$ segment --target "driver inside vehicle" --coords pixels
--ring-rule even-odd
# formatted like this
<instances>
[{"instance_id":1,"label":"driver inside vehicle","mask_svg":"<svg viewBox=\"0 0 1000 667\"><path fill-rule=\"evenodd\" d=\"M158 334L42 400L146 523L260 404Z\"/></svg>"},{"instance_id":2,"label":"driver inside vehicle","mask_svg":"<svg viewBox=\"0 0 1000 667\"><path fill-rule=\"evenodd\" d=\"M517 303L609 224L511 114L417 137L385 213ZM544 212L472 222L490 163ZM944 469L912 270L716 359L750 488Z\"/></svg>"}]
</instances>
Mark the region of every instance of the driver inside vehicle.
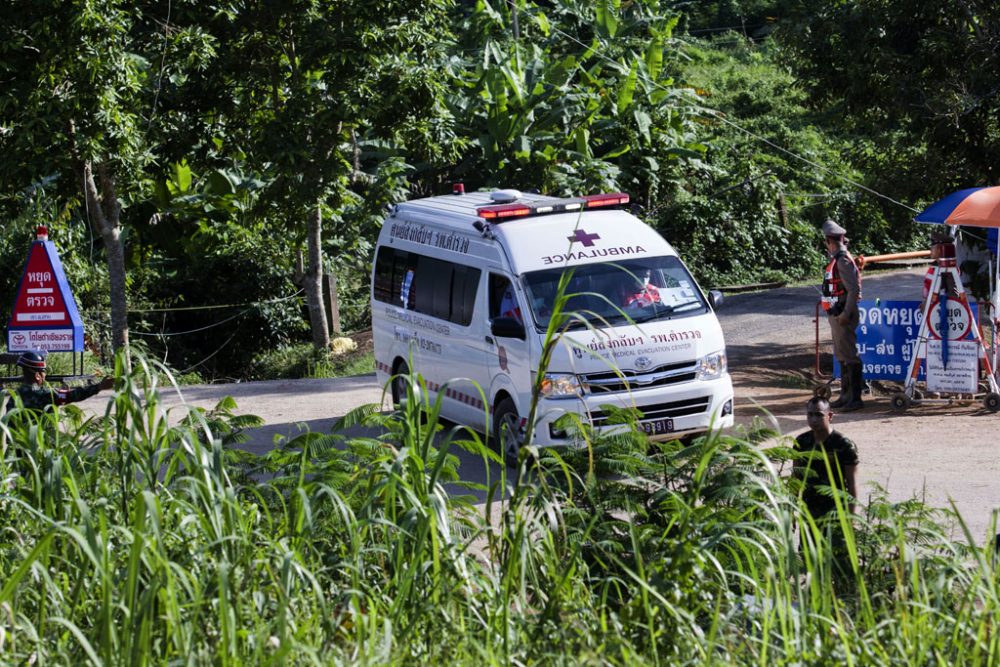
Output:
<instances>
[{"instance_id":1,"label":"driver inside vehicle","mask_svg":"<svg viewBox=\"0 0 1000 667\"><path fill-rule=\"evenodd\" d=\"M637 277L641 280L637 285L630 277L628 282L632 283L626 287L626 295L623 302L623 306L627 308L642 308L647 307L653 304L662 302L658 287L651 282L651 270L646 269Z\"/></svg>"}]
</instances>

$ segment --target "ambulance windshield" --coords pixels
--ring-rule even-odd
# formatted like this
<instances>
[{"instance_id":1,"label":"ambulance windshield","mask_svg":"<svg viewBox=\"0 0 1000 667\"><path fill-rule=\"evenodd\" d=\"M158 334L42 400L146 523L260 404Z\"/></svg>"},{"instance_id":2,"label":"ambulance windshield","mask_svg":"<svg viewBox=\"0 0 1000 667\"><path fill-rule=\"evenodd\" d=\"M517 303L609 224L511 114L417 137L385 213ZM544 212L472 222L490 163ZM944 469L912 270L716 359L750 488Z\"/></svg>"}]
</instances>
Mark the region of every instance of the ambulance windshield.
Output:
<instances>
[{"instance_id":1,"label":"ambulance windshield","mask_svg":"<svg viewBox=\"0 0 1000 667\"><path fill-rule=\"evenodd\" d=\"M595 327L645 322L697 315L707 312L708 307L694 281L679 259L672 256L662 256L603 263L587 264L570 267L532 272L525 275L525 285L535 321L541 330L548 326L561 275L568 272L567 301L564 312L577 314ZM584 323L577 318L571 326L584 327Z\"/></svg>"}]
</instances>

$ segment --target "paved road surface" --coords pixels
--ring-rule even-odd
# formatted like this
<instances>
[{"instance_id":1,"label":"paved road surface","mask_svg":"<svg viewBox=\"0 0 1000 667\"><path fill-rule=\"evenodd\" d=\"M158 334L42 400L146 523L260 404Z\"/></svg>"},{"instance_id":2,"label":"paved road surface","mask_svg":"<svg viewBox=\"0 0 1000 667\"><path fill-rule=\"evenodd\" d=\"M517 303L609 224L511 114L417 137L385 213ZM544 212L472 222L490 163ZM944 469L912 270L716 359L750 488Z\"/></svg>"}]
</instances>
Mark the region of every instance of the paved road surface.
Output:
<instances>
[{"instance_id":1,"label":"paved road surface","mask_svg":"<svg viewBox=\"0 0 1000 667\"><path fill-rule=\"evenodd\" d=\"M306 428L313 431L324 430L351 409L367 403L380 403L384 398L373 373L349 378L285 380L181 387L181 396L171 396L167 402L172 405L186 404L208 408L225 396L233 396L242 411L255 414L265 419L267 427L255 433L248 448L258 452L270 447L274 435L293 435ZM814 337L813 315L818 292L814 286L801 286L728 296L719 312L734 372L740 365L783 349L791 342L797 345L810 344ZM878 275L865 281L865 298L899 299L919 298L921 269ZM101 405L103 398L89 400L86 405ZM823 336L828 337L828 331L822 329Z\"/></svg>"},{"instance_id":2,"label":"paved road surface","mask_svg":"<svg viewBox=\"0 0 1000 667\"><path fill-rule=\"evenodd\" d=\"M734 368L741 363L752 363L755 358L767 357L784 349L789 344L813 344L815 337L815 307L819 297L819 289L817 284L727 296L718 315L726 338L727 349ZM899 300L915 300L921 298L923 269L909 269L865 276L862 290L864 299ZM825 321L821 321L821 336L823 341L829 341L829 327Z\"/></svg>"},{"instance_id":3,"label":"paved road surface","mask_svg":"<svg viewBox=\"0 0 1000 667\"><path fill-rule=\"evenodd\" d=\"M999 415L988 414L976 405L964 407L921 407L901 415L890 411L886 399L871 400L865 411L836 416L835 426L857 441L861 455L859 475L863 488L874 481L888 489L891 498L901 500L917 495L940 507L954 501L978 537L988 533L992 510L1000 506L1000 463L994 442ZM806 429L801 407L810 393L807 385L759 388L753 377L759 364L794 349L800 355L813 349L815 332L813 319L818 292L812 285L729 296L719 312L730 355L730 366L738 385L737 419L745 423L755 414L762 414L752 406L755 401L767 403L777 425L788 434ZM183 403L209 408L225 395L234 396L242 412L260 415L267 425L253 431L246 448L257 453L268 451L276 437L291 437L305 430L327 431L337 419L358 405L382 402L382 393L373 374L345 379L276 381L186 387L166 400L175 407ZM865 276L864 298L888 300L920 298L922 268ZM499 478L499 466L484 467L481 460L462 453L462 474L466 480L485 483ZM100 411L104 399L97 397L84 404ZM828 353L828 325L821 321L821 333Z\"/></svg>"}]
</instances>

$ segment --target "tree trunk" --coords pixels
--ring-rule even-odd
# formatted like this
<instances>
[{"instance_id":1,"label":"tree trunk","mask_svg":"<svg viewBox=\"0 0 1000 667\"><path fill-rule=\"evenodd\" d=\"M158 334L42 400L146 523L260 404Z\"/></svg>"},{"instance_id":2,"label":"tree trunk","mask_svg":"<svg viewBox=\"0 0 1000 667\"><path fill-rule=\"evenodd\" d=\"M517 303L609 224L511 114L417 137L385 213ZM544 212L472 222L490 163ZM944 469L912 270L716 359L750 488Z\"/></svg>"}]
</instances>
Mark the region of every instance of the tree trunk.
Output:
<instances>
[{"instance_id":1,"label":"tree trunk","mask_svg":"<svg viewBox=\"0 0 1000 667\"><path fill-rule=\"evenodd\" d=\"M325 273L324 284L327 310L327 314L329 318L329 329L332 334L340 335L342 331L340 321L339 304L337 288L337 278L335 273Z\"/></svg>"},{"instance_id":2,"label":"tree trunk","mask_svg":"<svg viewBox=\"0 0 1000 667\"><path fill-rule=\"evenodd\" d=\"M114 180L105 163L98 164L97 168L100 191L94 177L92 162L88 160L83 164L84 187L88 213L92 224L104 242L108 262L111 313L112 342L115 352L124 351L127 357L129 339L127 317L126 284L124 252L121 236L120 215L121 209L116 193Z\"/></svg>"},{"instance_id":3,"label":"tree trunk","mask_svg":"<svg viewBox=\"0 0 1000 667\"><path fill-rule=\"evenodd\" d=\"M323 301L323 268L321 238L322 211L317 204L309 216L307 230L307 241L308 263L305 274L304 283L307 299L313 343L316 348L325 349L329 347L330 341L325 309Z\"/></svg>"}]
</instances>

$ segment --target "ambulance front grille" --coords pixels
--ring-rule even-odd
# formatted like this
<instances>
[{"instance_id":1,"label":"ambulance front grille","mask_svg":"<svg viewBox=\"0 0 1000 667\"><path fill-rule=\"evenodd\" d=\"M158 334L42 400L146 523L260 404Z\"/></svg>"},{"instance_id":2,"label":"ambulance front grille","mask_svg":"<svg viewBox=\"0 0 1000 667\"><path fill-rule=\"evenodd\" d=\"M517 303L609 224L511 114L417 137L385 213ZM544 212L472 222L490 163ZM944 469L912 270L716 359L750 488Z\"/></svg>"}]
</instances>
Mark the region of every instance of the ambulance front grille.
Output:
<instances>
[{"instance_id":1,"label":"ambulance front grille","mask_svg":"<svg viewBox=\"0 0 1000 667\"><path fill-rule=\"evenodd\" d=\"M642 420L646 421L667 418L675 418L703 413L708 410L711 400L710 395L696 398L667 402L645 406L636 406L642 414ZM591 412L591 419L594 427L602 427L609 417L601 410Z\"/></svg>"},{"instance_id":2,"label":"ambulance front grille","mask_svg":"<svg viewBox=\"0 0 1000 667\"><path fill-rule=\"evenodd\" d=\"M697 360L688 361L663 365L647 371L640 372L631 370L611 371L590 374L582 376L591 393L598 394L632 391L692 381L696 378L697 370Z\"/></svg>"}]
</instances>

